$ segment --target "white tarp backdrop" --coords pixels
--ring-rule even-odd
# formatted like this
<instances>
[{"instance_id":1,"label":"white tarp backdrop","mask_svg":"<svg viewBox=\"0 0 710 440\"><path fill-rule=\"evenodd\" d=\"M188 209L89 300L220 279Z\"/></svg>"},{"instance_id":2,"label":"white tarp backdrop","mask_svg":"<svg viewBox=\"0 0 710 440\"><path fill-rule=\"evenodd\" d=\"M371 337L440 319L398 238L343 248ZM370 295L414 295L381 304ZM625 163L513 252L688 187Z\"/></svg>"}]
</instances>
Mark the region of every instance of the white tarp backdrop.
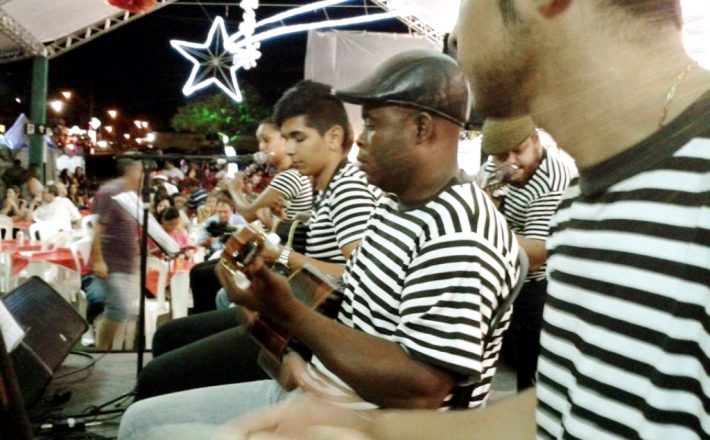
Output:
<instances>
[{"instance_id":1,"label":"white tarp backdrop","mask_svg":"<svg viewBox=\"0 0 710 440\"><path fill-rule=\"evenodd\" d=\"M371 73L383 62L400 52L415 49L425 49L442 50L430 41L420 36L400 34L342 31L315 32L310 31L308 38L305 66L305 78L329 84L337 89L354 85ZM476 172L480 163L480 140L462 142L459 147L459 165L471 174ZM362 120L359 106L347 104L346 108L356 136L362 131ZM358 146L354 146L350 154L351 161L355 161Z\"/></svg>"},{"instance_id":2,"label":"white tarp backdrop","mask_svg":"<svg viewBox=\"0 0 710 440\"><path fill-rule=\"evenodd\" d=\"M358 31L329 31L325 32L311 31L308 36L304 74L305 78L328 84L337 89L354 85L371 73L386 60L401 52L414 49L427 49L440 50L433 43L423 37L406 34L362 32ZM348 114L356 135L360 133L362 126L362 120L359 106L347 105Z\"/></svg>"}]
</instances>

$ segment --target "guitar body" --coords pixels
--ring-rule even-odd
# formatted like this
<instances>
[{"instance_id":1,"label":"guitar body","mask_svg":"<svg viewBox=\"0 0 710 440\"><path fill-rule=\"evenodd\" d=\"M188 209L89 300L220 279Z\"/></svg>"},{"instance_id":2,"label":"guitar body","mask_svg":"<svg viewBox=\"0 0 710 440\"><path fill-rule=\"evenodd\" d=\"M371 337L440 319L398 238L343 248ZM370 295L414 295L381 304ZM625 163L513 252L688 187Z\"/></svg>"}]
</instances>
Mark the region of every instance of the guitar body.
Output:
<instances>
[{"instance_id":1,"label":"guitar body","mask_svg":"<svg viewBox=\"0 0 710 440\"><path fill-rule=\"evenodd\" d=\"M310 351L296 340L292 335L276 323L254 312L245 310L245 323L251 337L259 344L262 349L259 355L259 365L273 378L278 378L282 359L289 351L296 351L305 359L310 358ZM288 281L292 291L299 301L330 318L336 318L342 299L335 284L313 266L306 265L291 274ZM234 233L225 244L220 263L233 275L238 288L247 289L250 284L243 271L264 246L269 246L270 238L253 226L247 225Z\"/></svg>"},{"instance_id":2,"label":"guitar body","mask_svg":"<svg viewBox=\"0 0 710 440\"><path fill-rule=\"evenodd\" d=\"M309 359L311 355L310 350L299 342L288 332L274 322L265 317L258 316L251 324L248 329L252 338L259 344L262 349L259 355L258 364L273 378L278 378L282 360L285 355L292 351L296 351L305 359ZM294 294L301 302L322 314L331 318L336 318L342 299L336 286L321 273L311 266L307 265L293 273L289 278L289 283Z\"/></svg>"}]
</instances>

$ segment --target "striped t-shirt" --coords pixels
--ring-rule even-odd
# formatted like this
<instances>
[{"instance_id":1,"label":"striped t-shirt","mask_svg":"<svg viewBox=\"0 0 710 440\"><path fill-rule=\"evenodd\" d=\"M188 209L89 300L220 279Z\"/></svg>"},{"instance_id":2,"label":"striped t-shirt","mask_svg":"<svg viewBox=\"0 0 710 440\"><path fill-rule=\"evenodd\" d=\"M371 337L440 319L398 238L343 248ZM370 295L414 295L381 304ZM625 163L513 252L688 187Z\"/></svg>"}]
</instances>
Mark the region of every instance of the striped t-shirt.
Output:
<instances>
[{"instance_id":1,"label":"striped t-shirt","mask_svg":"<svg viewBox=\"0 0 710 440\"><path fill-rule=\"evenodd\" d=\"M342 247L352 242L360 240L365 230L367 221L375 206L379 190L369 184L365 174L350 162L344 162L336 171L327 187L316 195L309 224L306 241L306 255L319 260L332 263L345 263L345 258L342 253Z\"/></svg>"},{"instance_id":2,"label":"striped t-shirt","mask_svg":"<svg viewBox=\"0 0 710 440\"><path fill-rule=\"evenodd\" d=\"M541 356L538 363L538 434L539 438L614 439L710 439L710 91L677 119L634 147L594 167L580 172L580 183L569 188L552 222L548 248L549 294L544 313Z\"/></svg>"},{"instance_id":3,"label":"striped t-shirt","mask_svg":"<svg viewBox=\"0 0 710 440\"><path fill-rule=\"evenodd\" d=\"M576 170L572 169L553 152L544 150L542 161L525 185L519 186L509 184L504 188L505 194L500 208L514 232L530 239L545 241L549 234L549 223L561 199L562 195L576 174ZM527 280L541 281L546 278L546 268L544 264L541 268L528 274ZM496 168L495 164L491 158L483 168L488 172L493 172Z\"/></svg>"},{"instance_id":4,"label":"striped t-shirt","mask_svg":"<svg viewBox=\"0 0 710 440\"><path fill-rule=\"evenodd\" d=\"M296 169L290 169L278 173L271 181L269 186L277 191L284 196L287 201L286 210L286 218L289 220L293 219L297 214L302 213L307 215L311 212L313 197L313 189L309 178L300 174Z\"/></svg>"},{"instance_id":5,"label":"striped t-shirt","mask_svg":"<svg viewBox=\"0 0 710 440\"><path fill-rule=\"evenodd\" d=\"M412 358L444 369L455 375L462 382L475 382L470 405L479 406L487 397L500 346L500 337L508 322L509 311L489 343L483 343L492 315L519 277L518 245L503 216L497 211L488 197L473 183L459 179L436 196L417 206L405 206L392 194L383 197L368 223L368 228L360 246L348 262L344 280L346 286L339 321L348 326L399 344ZM346 386L318 360L314 358L316 368L341 386Z\"/></svg>"}]
</instances>

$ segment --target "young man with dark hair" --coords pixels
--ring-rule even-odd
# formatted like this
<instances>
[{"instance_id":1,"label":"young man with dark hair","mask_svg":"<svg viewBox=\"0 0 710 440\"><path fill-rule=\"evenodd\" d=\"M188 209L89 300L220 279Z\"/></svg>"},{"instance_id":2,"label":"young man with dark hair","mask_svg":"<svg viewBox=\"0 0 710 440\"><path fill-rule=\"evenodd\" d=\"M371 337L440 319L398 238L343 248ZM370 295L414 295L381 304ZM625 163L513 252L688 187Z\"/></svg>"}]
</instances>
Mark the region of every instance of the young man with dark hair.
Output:
<instances>
[{"instance_id":1,"label":"young man with dark hair","mask_svg":"<svg viewBox=\"0 0 710 440\"><path fill-rule=\"evenodd\" d=\"M291 167L291 159L286 150L286 140L281 133L278 125L273 117L269 117L260 122L256 132L256 136L259 142L259 151L267 155L267 164L275 168L278 172L272 179L267 188L263 190L255 200L249 201L242 191L243 179L239 176L229 181L229 191L235 203L237 211L248 221L253 221L257 219L257 212L261 209L266 208L270 210L276 204L283 204L285 219L290 220L299 215L308 217L312 208L313 190L310 179Z\"/></svg>"},{"instance_id":2,"label":"young man with dark hair","mask_svg":"<svg viewBox=\"0 0 710 440\"><path fill-rule=\"evenodd\" d=\"M236 302L273 319L313 352L313 358L307 366L295 353L287 355L279 385L274 381L261 381L187 391L136 403L124 416L118 438L127 439L172 437L171 424L196 422L216 425L236 416L289 397L297 405L300 390L289 391L297 385L304 389L317 389L342 402L359 407L448 408L455 404L480 406L486 399L505 323L488 334L492 316L520 276L517 244L505 221L482 191L458 172L457 155L459 133L470 111L469 89L454 60L433 51L411 51L391 60L358 86L335 93L344 100L364 104L365 130L358 140L359 159L368 178L387 192L371 214L360 247L350 256L344 276L343 302L336 320L329 319L296 300L284 278L267 269L260 258L248 269L252 287L242 292L222 265L216 271L226 290ZM309 125L309 117L288 111L285 103L301 104L297 96L287 95L275 112L294 152L294 164L306 174L343 139L343 126L321 132ZM327 180L316 174L316 186L324 184ZM392 87L389 77L406 87ZM340 200L350 200L350 190Z\"/></svg>"},{"instance_id":3,"label":"young man with dark hair","mask_svg":"<svg viewBox=\"0 0 710 440\"><path fill-rule=\"evenodd\" d=\"M286 149L296 170L314 180L316 193L306 240L306 253L302 254L284 247L274 252L264 251L261 255L271 261L278 260L293 271L308 263L333 276L341 276L346 261L359 244L366 227L367 219L374 208L379 190L368 184L365 174L346 159L351 142L345 109L342 103L331 95L329 86L304 80L297 84L280 99L276 106L276 119L281 121L281 131L286 138ZM170 322L158 329L153 341L154 354L158 356L143 370L138 382L138 398L144 398L194 388L263 379L265 375L256 364L257 348L244 331L234 310L229 309L202 313Z\"/></svg>"},{"instance_id":4,"label":"young man with dark hair","mask_svg":"<svg viewBox=\"0 0 710 440\"><path fill-rule=\"evenodd\" d=\"M542 439L701 439L710 438L710 377L708 373L710 338L710 241L710 197L710 75L685 53L680 25L680 0L510 0L504 1L462 0L458 25L451 38L460 63L471 81L479 110L490 116L513 117L529 113L575 160L581 176L567 191L552 222L547 242L549 285L545 309L536 390L530 390L480 411L444 414L429 412L375 412L356 415L313 398L309 405L285 406L243 421L239 433L263 431L303 437L313 425L341 425L358 429L377 439L530 439L536 435Z\"/></svg>"}]
</instances>

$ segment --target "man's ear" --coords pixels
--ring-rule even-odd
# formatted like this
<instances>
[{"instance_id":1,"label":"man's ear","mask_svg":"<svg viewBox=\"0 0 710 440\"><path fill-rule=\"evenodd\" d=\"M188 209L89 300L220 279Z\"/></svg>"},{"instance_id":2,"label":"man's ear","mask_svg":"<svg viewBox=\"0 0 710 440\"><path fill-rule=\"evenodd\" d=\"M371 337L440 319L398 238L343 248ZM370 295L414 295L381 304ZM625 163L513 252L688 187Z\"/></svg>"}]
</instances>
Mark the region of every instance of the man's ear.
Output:
<instances>
[{"instance_id":1,"label":"man's ear","mask_svg":"<svg viewBox=\"0 0 710 440\"><path fill-rule=\"evenodd\" d=\"M329 128L324 137L330 149L343 148L343 144L345 136L345 131L343 127L339 125L334 125Z\"/></svg>"},{"instance_id":2,"label":"man's ear","mask_svg":"<svg viewBox=\"0 0 710 440\"><path fill-rule=\"evenodd\" d=\"M421 112L416 115L415 119L416 129L416 140L418 144L423 142L431 137L433 133L433 129L434 123L433 119L431 115L425 112Z\"/></svg>"},{"instance_id":3,"label":"man's ear","mask_svg":"<svg viewBox=\"0 0 710 440\"><path fill-rule=\"evenodd\" d=\"M565 12L572 2L572 0L543 0L538 9L540 13L543 17L548 19L553 18L562 13Z\"/></svg>"}]
</instances>

